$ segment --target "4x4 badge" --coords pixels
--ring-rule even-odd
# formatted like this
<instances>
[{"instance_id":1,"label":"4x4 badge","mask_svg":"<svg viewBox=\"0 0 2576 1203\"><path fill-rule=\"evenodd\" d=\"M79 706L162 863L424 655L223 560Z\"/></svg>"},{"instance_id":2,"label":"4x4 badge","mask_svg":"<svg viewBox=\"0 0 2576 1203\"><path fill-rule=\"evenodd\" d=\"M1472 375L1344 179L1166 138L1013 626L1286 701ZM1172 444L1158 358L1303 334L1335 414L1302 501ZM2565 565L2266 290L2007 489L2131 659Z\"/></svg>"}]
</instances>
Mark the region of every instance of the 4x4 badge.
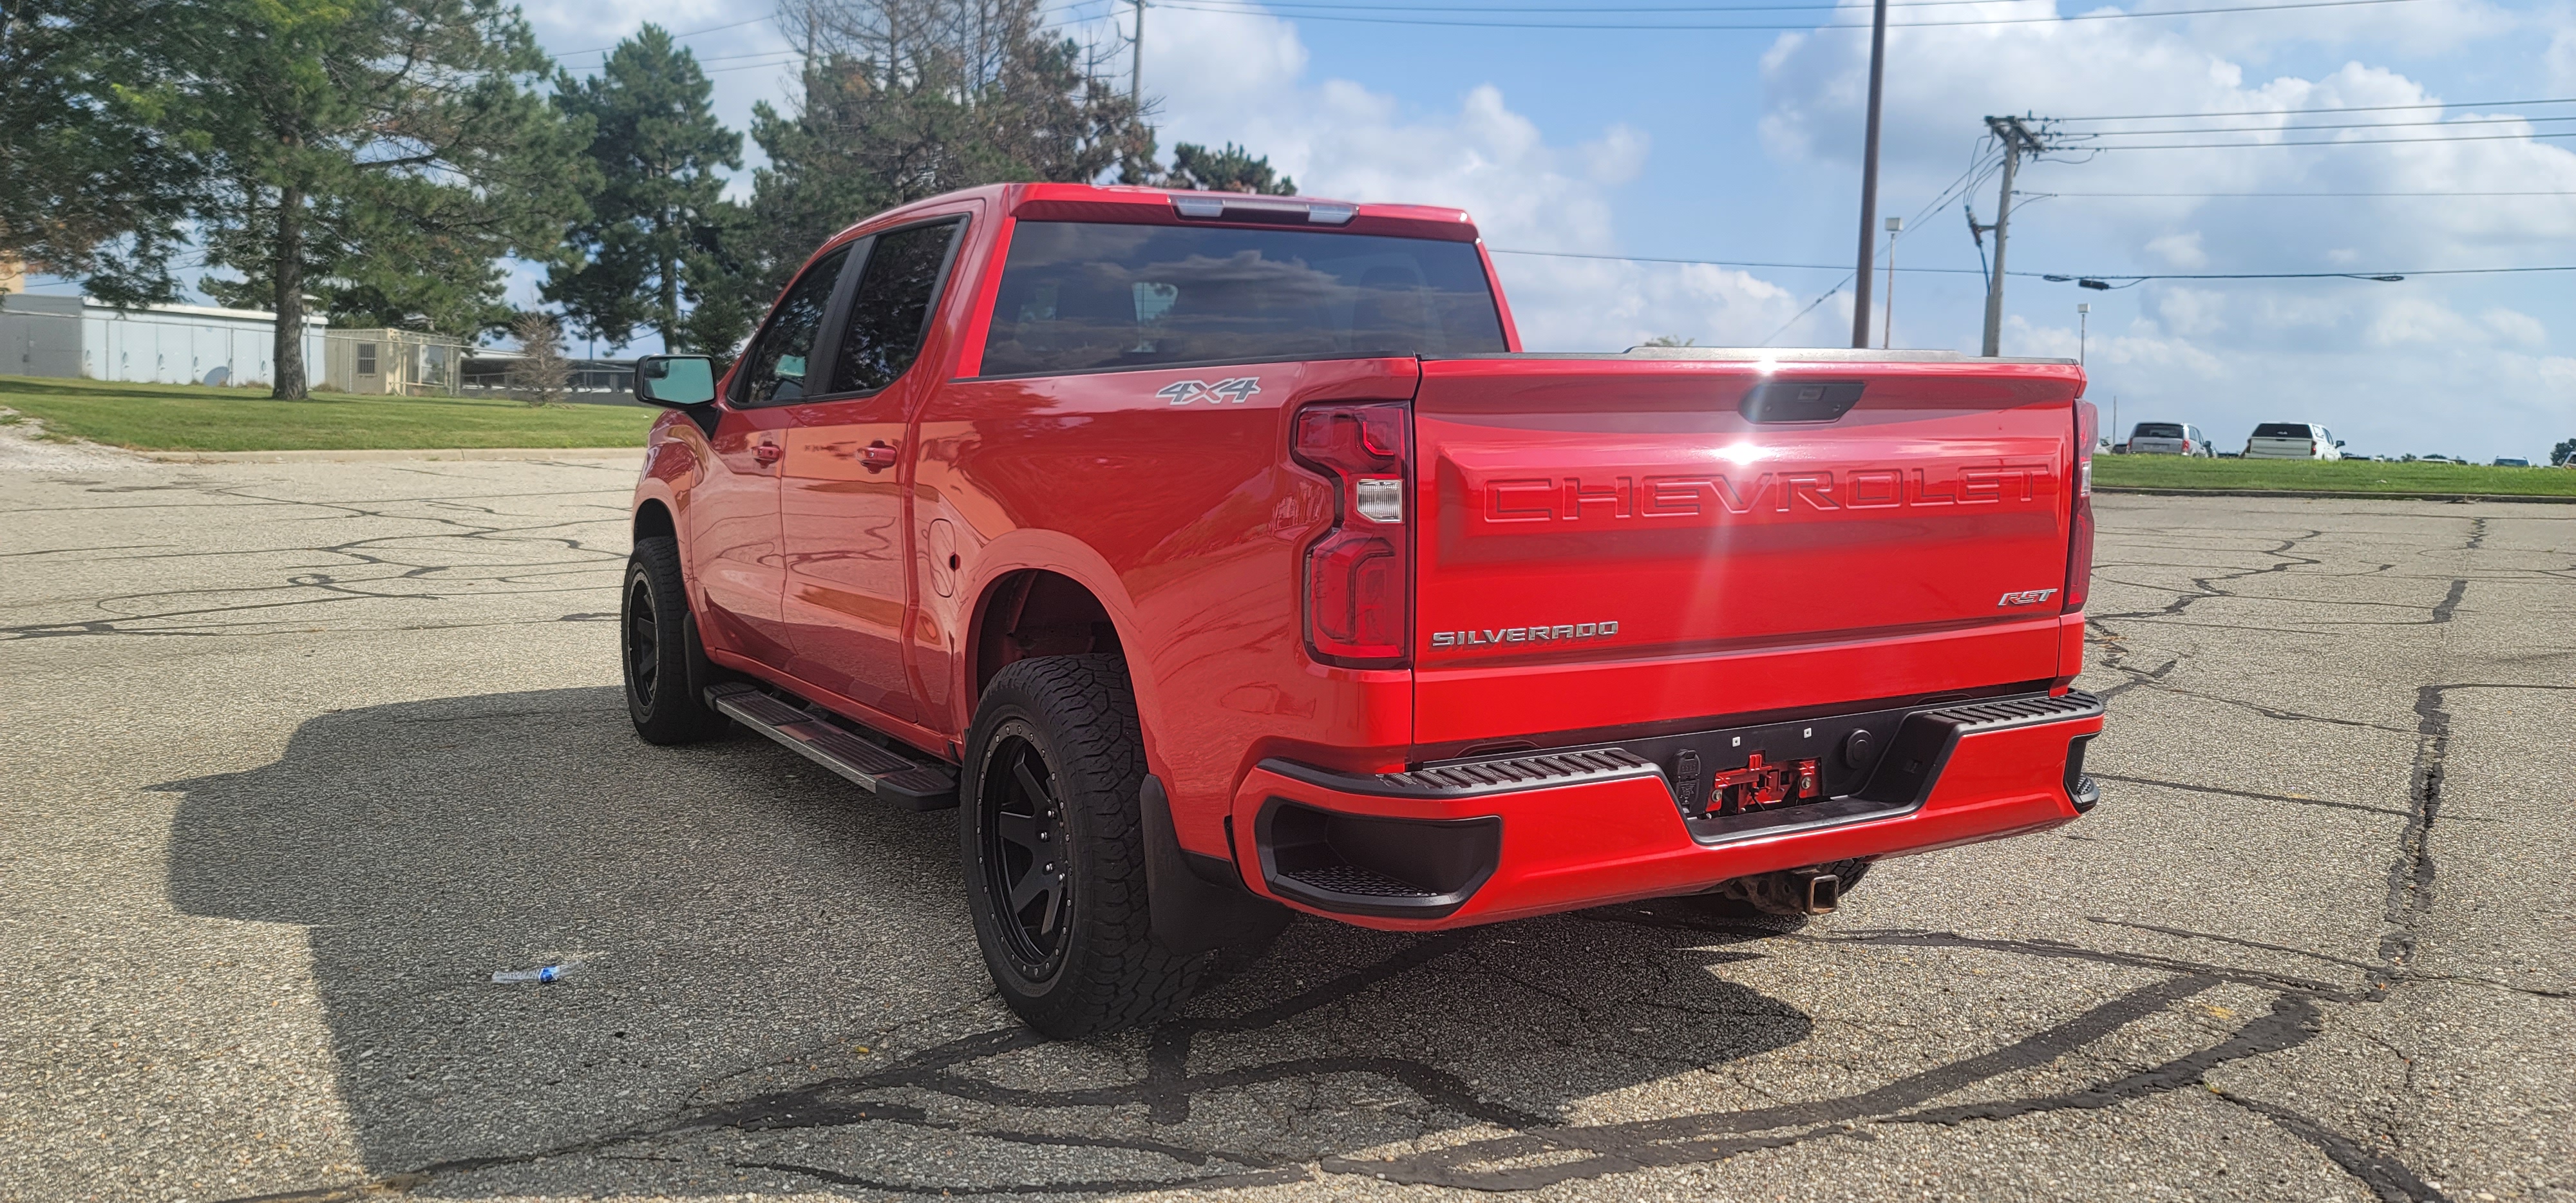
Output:
<instances>
[{"instance_id":1,"label":"4x4 badge","mask_svg":"<svg viewBox=\"0 0 2576 1203\"><path fill-rule=\"evenodd\" d=\"M1240 404L1260 391L1258 377L1240 377L1221 380L1214 383L1193 380L1176 382L1160 389L1154 394L1174 405L1186 405L1203 399L1211 404L1221 404L1227 401Z\"/></svg>"}]
</instances>

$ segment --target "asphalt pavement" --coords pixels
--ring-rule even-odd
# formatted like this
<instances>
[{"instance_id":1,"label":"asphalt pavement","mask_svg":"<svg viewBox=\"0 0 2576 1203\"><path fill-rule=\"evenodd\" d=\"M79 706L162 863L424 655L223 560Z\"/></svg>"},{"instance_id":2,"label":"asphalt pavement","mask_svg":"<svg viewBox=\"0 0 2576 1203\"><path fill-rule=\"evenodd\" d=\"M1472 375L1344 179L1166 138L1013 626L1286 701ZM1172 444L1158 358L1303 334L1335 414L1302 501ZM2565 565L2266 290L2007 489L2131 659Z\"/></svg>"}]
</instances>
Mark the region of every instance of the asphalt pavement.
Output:
<instances>
[{"instance_id":1,"label":"asphalt pavement","mask_svg":"<svg viewBox=\"0 0 2576 1203\"><path fill-rule=\"evenodd\" d=\"M633 460L154 465L103 458L0 470L0 1200L1064 1197L1708 1199L2507 1199L2576 1197L2576 557L2576 506L2105 496L2088 687L2110 696L2110 726L2090 752L2106 801L2085 820L2048 834L1880 863L1838 913L1799 924L1729 924L1662 902L1420 937L1299 920L1268 956L1160 1029L1069 1044L1033 1039L992 996L965 917L953 815L894 812L757 737L669 750L633 738L615 684L615 599ZM549 985L494 985L493 971L578 962Z\"/></svg>"}]
</instances>

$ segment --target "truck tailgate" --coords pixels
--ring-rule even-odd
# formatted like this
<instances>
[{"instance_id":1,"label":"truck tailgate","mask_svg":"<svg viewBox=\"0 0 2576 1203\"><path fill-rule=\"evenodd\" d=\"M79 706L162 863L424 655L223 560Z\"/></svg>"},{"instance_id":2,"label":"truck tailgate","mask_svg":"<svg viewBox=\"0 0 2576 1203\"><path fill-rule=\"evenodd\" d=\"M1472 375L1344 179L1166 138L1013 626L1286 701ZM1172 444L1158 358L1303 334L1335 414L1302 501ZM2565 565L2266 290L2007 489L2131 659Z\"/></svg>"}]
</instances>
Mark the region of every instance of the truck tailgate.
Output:
<instances>
[{"instance_id":1,"label":"truck tailgate","mask_svg":"<svg viewBox=\"0 0 2576 1203\"><path fill-rule=\"evenodd\" d=\"M1534 357L1428 361L1413 411L1417 452L1416 745L1426 759L1505 741L1808 710L2049 680L2059 672L2059 603L2068 560L2078 370L2071 365L1947 359L1922 362Z\"/></svg>"}]
</instances>

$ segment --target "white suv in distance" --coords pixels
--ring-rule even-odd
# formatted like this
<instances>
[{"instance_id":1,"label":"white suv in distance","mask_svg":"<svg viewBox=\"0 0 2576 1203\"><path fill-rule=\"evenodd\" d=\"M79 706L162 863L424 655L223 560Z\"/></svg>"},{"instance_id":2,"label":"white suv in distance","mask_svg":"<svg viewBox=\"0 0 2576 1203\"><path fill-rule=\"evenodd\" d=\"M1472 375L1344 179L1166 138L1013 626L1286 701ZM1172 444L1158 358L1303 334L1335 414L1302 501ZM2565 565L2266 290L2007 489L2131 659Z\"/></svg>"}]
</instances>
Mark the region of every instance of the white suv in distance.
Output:
<instances>
[{"instance_id":1,"label":"white suv in distance","mask_svg":"<svg viewBox=\"0 0 2576 1203\"><path fill-rule=\"evenodd\" d=\"M2199 427L2183 423L2143 422L2134 427L2126 448L2127 454L2168 454L2202 457L2214 457L2214 447Z\"/></svg>"},{"instance_id":2,"label":"white suv in distance","mask_svg":"<svg viewBox=\"0 0 2576 1203\"><path fill-rule=\"evenodd\" d=\"M2243 452L2243 459L2281 459L2340 460L2342 442L2334 438L2328 429L2320 425L2301 423L2263 423L2256 426Z\"/></svg>"}]
</instances>

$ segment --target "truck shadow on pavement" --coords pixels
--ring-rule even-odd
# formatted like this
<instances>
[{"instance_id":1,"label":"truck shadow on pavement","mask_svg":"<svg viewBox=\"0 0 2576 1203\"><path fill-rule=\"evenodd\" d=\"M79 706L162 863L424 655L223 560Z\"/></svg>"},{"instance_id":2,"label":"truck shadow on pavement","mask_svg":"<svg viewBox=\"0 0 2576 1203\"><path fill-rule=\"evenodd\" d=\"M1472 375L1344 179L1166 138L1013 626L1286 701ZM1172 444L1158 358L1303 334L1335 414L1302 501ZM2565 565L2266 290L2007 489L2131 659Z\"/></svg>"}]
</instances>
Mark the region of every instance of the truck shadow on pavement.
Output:
<instances>
[{"instance_id":1,"label":"truck shadow on pavement","mask_svg":"<svg viewBox=\"0 0 2576 1203\"><path fill-rule=\"evenodd\" d=\"M636 742L614 687L462 697L334 712L303 723L276 764L160 786L180 794L168 888L188 914L303 926L362 1182L275 1182L271 1196L327 1200L432 1184L445 1195L868 1191L929 1195L1080 1193L1295 1182L1324 1172L1482 1189L1528 1188L1847 1135L1866 1122L1941 1122L2110 1105L2192 1084L2214 1064L2303 1042L2334 987L2265 973L2059 945L1904 932L1824 934L1713 925L1665 903L1420 937L1300 920L1272 952L1159 1029L1056 1044L1026 1033L993 997L963 911L953 813L897 813L762 740L665 750ZM1895 952L2039 958L2071 978L2061 1011L1968 1040L1916 1074L1810 1093L1741 1082L1729 1067L1784 1050L1814 1062L1895 1033L1845 1032L1830 1042L1807 1012L1739 979L1767 958L1819 940ZM2217 988L2269 999L2239 1030L2178 1038L2169 1055L2071 1082L2033 1080L2037 1069ZM568 961L577 967L549 985L495 985L492 972Z\"/></svg>"}]
</instances>

